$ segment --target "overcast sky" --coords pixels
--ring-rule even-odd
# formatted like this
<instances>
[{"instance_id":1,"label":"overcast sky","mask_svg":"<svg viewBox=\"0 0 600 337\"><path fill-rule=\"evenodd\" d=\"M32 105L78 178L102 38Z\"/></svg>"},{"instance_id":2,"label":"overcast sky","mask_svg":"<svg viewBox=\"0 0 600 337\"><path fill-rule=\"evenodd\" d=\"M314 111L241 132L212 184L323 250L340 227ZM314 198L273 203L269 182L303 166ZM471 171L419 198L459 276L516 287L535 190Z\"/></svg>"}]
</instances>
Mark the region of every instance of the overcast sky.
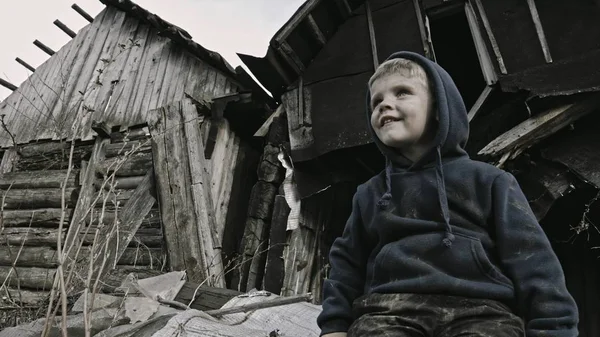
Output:
<instances>
[{"instance_id":1,"label":"overcast sky","mask_svg":"<svg viewBox=\"0 0 600 337\"><path fill-rule=\"evenodd\" d=\"M208 49L218 52L234 67L241 64L236 52L264 57L270 38L291 16L305 0L134 0L134 2L164 19L188 31L196 42ZM24 0L12 1L2 0L0 6L0 77L18 86L28 77L29 71L14 61L19 57L35 67L50 57L32 44L36 38L54 50L59 50L70 38L53 24L54 20L58 19L76 32L89 23L69 7L75 2L92 16L96 16L105 6L98 0ZM12 92L0 86L0 102Z\"/></svg>"}]
</instances>

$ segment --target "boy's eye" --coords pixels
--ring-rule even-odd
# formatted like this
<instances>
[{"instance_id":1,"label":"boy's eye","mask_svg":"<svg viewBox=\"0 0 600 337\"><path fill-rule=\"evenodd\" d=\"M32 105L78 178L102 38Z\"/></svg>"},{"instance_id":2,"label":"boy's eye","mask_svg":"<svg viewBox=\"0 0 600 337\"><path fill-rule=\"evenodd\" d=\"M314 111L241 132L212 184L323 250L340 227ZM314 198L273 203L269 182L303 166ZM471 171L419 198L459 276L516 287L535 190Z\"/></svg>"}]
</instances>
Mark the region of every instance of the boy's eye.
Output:
<instances>
[{"instance_id":1,"label":"boy's eye","mask_svg":"<svg viewBox=\"0 0 600 337\"><path fill-rule=\"evenodd\" d=\"M407 90L403 89L399 90L396 93L396 95L397 97L402 96L409 94L409 92Z\"/></svg>"}]
</instances>

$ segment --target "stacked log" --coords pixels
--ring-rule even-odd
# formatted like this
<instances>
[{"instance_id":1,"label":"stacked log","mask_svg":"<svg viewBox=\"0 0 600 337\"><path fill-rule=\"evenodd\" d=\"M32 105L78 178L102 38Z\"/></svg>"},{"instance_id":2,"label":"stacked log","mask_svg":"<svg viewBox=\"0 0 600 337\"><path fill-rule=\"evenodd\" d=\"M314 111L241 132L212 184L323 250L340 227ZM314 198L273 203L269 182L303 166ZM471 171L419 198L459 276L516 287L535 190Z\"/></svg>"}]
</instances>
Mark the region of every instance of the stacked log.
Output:
<instances>
[{"instance_id":1,"label":"stacked log","mask_svg":"<svg viewBox=\"0 0 600 337\"><path fill-rule=\"evenodd\" d=\"M278 158L280 148L287 139L287 122L284 117L274 118L267 137L263 153L259 161L257 172L258 180L252 189L244 233L239 247L237 264L232 281L231 288L241 291L246 291L254 288L261 289L263 285L263 280L268 253L272 247L269 241L275 199L284 177L284 170Z\"/></svg>"}]
</instances>

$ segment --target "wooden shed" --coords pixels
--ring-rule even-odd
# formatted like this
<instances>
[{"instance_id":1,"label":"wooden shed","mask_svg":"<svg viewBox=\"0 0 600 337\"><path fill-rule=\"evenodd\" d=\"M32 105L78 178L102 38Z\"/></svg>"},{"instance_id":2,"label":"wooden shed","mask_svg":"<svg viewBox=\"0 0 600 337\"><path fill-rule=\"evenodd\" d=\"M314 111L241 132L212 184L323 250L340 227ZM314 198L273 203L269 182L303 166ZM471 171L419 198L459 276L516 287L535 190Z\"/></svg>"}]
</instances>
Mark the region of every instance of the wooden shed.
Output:
<instances>
[{"instance_id":1,"label":"wooden shed","mask_svg":"<svg viewBox=\"0 0 600 337\"><path fill-rule=\"evenodd\" d=\"M241 68L234 69L219 55L194 42L187 32L128 0L101 0L107 7L68 42L39 67L0 104L1 125L0 132L0 265L1 297L7 306L32 306L47 298L58 270L69 290L81 289L86 280L95 288L101 275L112 270L186 270L189 280L217 287L225 287L225 280L244 232L250 196L257 179L257 168L264 146L251 137L271 113L273 101Z\"/></svg>"},{"instance_id":2,"label":"wooden shed","mask_svg":"<svg viewBox=\"0 0 600 337\"><path fill-rule=\"evenodd\" d=\"M289 148L294 186L276 197L297 199L301 205L297 213L275 205L269 246L284 243L284 259L267 266L264 288L286 294L313 292L317 297L328 271L327 256L332 242L341 232L350 211L351 198L359 184L383 169L384 161L371 140L364 114L367 81L377 65L394 51L407 50L422 54L443 66L455 80L468 108L471 132L467 150L471 157L501 166L516 175L563 265L569 289L578 302L581 316L580 330L581 336L599 336L600 271L598 246L600 241L598 192L600 187L596 132L597 112L599 108L600 71L596 65L600 51L599 34L600 5L592 1L400 0L308 0L273 37L265 57L239 55L256 77L281 104L278 116L287 118L288 138L282 145ZM300 224L296 227L290 225L292 216Z\"/></svg>"}]
</instances>

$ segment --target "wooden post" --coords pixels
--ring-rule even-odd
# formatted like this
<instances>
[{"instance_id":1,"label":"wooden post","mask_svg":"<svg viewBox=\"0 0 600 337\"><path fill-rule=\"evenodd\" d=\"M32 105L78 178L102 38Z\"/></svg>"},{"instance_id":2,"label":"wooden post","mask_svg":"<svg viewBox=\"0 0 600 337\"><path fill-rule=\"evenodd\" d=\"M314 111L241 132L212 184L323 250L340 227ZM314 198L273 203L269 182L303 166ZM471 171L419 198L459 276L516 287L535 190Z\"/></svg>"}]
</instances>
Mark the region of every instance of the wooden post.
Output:
<instances>
[{"instance_id":1,"label":"wooden post","mask_svg":"<svg viewBox=\"0 0 600 337\"><path fill-rule=\"evenodd\" d=\"M18 87L11 83L1 78L0 79L0 85L1 85L6 88L12 91L18 90L17 89Z\"/></svg>"},{"instance_id":2,"label":"wooden post","mask_svg":"<svg viewBox=\"0 0 600 337\"><path fill-rule=\"evenodd\" d=\"M15 148L10 148L12 149L7 149L4 154L0 163L0 177L12 171L15 164L18 160L19 159L19 155Z\"/></svg>"},{"instance_id":3,"label":"wooden post","mask_svg":"<svg viewBox=\"0 0 600 337\"><path fill-rule=\"evenodd\" d=\"M213 203L210 191L210 178L207 164L204 158L202 138L198 129L198 114L194 105L188 99L151 112L149 126L152 137L152 145L158 192L166 242L169 253L169 261L172 270L186 270L190 280L197 282L207 281L208 285L225 287L219 239L216 232Z\"/></svg>"},{"instance_id":4,"label":"wooden post","mask_svg":"<svg viewBox=\"0 0 600 337\"><path fill-rule=\"evenodd\" d=\"M489 86L486 86L483 91L480 95L475 103L470 110L468 114L468 121L471 122L471 121L476 115L479 111L481 107L487 99L493 90L493 87Z\"/></svg>"},{"instance_id":5,"label":"wooden post","mask_svg":"<svg viewBox=\"0 0 600 337\"><path fill-rule=\"evenodd\" d=\"M43 43L36 39L33 43L35 45L39 48L46 53L51 56L55 54L55 50L54 52L52 49L45 45Z\"/></svg>"},{"instance_id":6,"label":"wooden post","mask_svg":"<svg viewBox=\"0 0 600 337\"><path fill-rule=\"evenodd\" d=\"M76 4L74 4L70 7L73 9L78 13L85 19L91 23L93 22L94 18L87 13L81 8Z\"/></svg>"},{"instance_id":7,"label":"wooden post","mask_svg":"<svg viewBox=\"0 0 600 337\"><path fill-rule=\"evenodd\" d=\"M15 60L20 64L32 72L35 72L36 69L32 66L27 63L18 57Z\"/></svg>"},{"instance_id":8,"label":"wooden post","mask_svg":"<svg viewBox=\"0 0 600 337\"><path fill-rule=\"evenodd\" d=\"M54 24L60 29L72 38L76 37L76 33L72 30L69 28L59 20L58 19L54 21Z\"/></svg>"},{"instance_id":9,"label":"wooden post","mask_svg":"<svg viewBox=\"0 0 600 337\"><path fill-rule=\"evenodd\" d=\"M465 4L465 12L466 16L477 53L481 69L487 85L490 86L496 83L498 79L497 74L495 70L481 31L475 12L470 2L468 0Z\"/></svg>"}]
</instances>

